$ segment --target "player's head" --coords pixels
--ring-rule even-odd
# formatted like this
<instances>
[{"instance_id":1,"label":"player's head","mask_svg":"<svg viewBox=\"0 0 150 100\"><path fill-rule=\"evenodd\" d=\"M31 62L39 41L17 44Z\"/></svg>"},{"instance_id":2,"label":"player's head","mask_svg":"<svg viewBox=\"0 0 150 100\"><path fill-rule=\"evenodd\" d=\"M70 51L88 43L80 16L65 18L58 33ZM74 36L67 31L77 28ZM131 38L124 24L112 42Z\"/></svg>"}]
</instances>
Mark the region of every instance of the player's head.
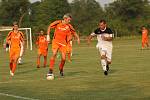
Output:
<instances>
[{"instance_id":1,"label":"player's head","mask_svg":"<svg viewBox=\"0 0 150 100\"><path fill-rule=\"evenodd\" d=\"M66 23L70 23L71 19L72 21L72 16L68 13L64 15L63 18Z\"/></svg>"},{"instance_id":2,"label":"player's head","mask_svg":"<svg viewBox=\"0 0 150 100\"><path fill-rule=\"evenodd\" d=\"M44 35L44 30L42 28L40 31L40 35Z\"/></svg>"},{"instance_id":3,"label":"player's head","mask_svg":"<svg viewBox=\"0 0 150 100\"><path fill-rule=\"evenodd\" d=\"M145 30L146 28L147 27L143 26L142 25L141 30Z\"/></svg>"},{"instance_id":4,"label":"player's head","mask_svg":"<svg viewBox=\"0 0 150 100\"><path fill-rule=\"evenodd\" d=\"M104 20L100 20L99 24L99 28L102 30L104 30L106 27L106 21Z\"/></svg>"},{"instance_id":5,"label":"player's head","mask_svg":"<svg viewBox=\"0 0 150 100\"><path fill-rule=\"evenodd\" d=\"M18 24L15 20L15 22L13 22L13 30L18 30Z\"/></svg>"}]
</instances>

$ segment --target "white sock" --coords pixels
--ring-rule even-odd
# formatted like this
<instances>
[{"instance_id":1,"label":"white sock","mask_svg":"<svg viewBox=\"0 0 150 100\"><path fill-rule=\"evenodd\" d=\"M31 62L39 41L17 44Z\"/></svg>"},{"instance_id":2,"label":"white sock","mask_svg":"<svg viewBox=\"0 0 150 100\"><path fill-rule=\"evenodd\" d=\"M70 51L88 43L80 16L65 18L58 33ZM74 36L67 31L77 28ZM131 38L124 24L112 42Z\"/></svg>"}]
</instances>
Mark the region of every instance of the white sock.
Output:
<instances>
[{"instance_id":1,"label":"white sock","mask_svg":"<svg viewBox=\"0 0 150 100\"><path fill-rule=\"evenodd\" d=\"M101 59L101 64L104 71L106 71L106 66L107 64L105 59Z\"/></svg>"}]
</instances>

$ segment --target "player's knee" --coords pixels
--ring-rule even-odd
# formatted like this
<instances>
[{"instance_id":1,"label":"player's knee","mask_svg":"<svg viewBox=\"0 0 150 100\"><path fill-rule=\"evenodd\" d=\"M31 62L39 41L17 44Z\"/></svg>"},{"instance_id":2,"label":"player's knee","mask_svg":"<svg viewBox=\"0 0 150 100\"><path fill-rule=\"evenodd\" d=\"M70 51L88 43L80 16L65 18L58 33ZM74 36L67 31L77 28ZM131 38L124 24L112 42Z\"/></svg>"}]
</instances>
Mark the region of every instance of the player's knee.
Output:
<instances>
[{"instance_id":1,"label":"player's knee","mask_svg":"<svg viewBox=\"0 0 150 100\"><path fill-rule=\"evenodd\" d=\"M106 56L105 55L101 55L101 59L106 59Z\"/></svg>"},{"instance_id":2,"label":"player's knee","mask_svg":"<svg viewBox=\"0 0 150 100\"><path fill-rule=\"evenodd\" d=\"M107 61L108 64L111 64L111 61Z\"/></svg>"}]
</instances>

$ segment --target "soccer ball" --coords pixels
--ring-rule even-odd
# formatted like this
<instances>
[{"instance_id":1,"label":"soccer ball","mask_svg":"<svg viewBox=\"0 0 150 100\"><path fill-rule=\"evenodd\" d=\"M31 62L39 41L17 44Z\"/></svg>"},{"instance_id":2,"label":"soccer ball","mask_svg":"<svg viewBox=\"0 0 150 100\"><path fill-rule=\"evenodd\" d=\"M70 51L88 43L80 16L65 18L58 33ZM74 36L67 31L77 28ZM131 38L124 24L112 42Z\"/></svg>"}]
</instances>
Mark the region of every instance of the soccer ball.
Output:
<instances>
[{"instance_id":1,"label":"soccer ball","mask_svg":"<svg viewBox=\"0 0 150 100\"><path fill-rule=\"evenodd\" d=\"M54 80L54 75L52 74L47 74L47 80Z\"/></svg>"}]
</instances>

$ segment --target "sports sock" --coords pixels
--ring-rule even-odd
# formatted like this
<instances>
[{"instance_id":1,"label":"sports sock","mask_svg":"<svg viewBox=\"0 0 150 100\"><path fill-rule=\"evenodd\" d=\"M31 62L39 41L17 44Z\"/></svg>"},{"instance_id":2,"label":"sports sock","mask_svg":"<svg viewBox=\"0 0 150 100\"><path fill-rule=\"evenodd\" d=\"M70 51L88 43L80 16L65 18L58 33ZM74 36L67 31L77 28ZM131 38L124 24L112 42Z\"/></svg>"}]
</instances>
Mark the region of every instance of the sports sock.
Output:
<instances>
[{"instance_id":1,"label":"sports sock","mask_svg":"<svg viewBox=\"0 0 150 100\"><path fill-rule=\"evenodd\" d=\"M106 71L106 68L107 64L105 59L101 59L101 64L104 71Z\"/></svg>"},{"instance_id":2,"label":"sports sock","mask_svg":"<svg viewBox=\"0 0 150 100\"><path fill-rule=\"evenodd\" d=\"M50 59L50 70L53 70L54 65L55 61L54 59Z\"/></svg>"},{"instance_id":3,"label":"sports sock","mask_svg":"<svg viewBox=\"0 0 150 100\"><path fill-rule=\"evenodd\" d=\"M65 60L61 60L59 67L60 71L63 71L64 63L65 65Z\"/></svg>"}]
</instances>

